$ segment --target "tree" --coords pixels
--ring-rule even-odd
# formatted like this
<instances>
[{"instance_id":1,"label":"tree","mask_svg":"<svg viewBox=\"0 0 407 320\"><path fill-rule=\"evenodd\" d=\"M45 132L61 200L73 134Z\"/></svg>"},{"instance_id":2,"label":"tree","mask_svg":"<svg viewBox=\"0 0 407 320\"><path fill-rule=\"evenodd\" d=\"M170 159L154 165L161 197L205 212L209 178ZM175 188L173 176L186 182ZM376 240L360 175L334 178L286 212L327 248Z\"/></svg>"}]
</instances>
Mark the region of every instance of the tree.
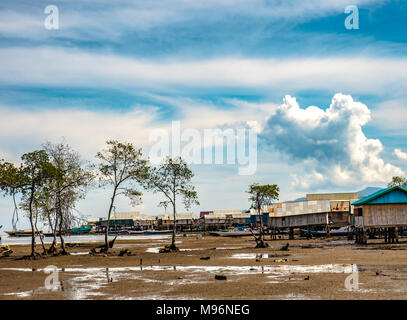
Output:
<instances>
[{"instance_id":1,"label":"tree","mask_svg":"<svg viewBox=\"0 0 407 320\"><path fill-rule=\"evenodd\" d=\"M33 152L24 154L22 157L22 164L17 168L14 164L6 162L2 162L0 168L0 187L3 192L14 195L17 193L21 193L22 197L22 203L26 204L23 208L28 212L28 216L30 223L32 232L31 251L31 257L35 257L35 241L36 229L34 220L35 214L35 200L36 196L40 191L48 180L52 178L55 173L55 169L49 161L49 158L47 154L44 150L38 150Z\"/></svg>"},{"instance_id":2,"label":"tree","mask_svg":"<svg viewBox=\"0 0 407 320\"><path fill-rule=\"evenodd\" d=\"M18 207L16 199L16 195L21 191L21 180L20 182L21 177L20 172L18 167L13 164L9 162L4 162L3 159L0 163L0 191L3 191L4 194L12 196L14 205L14 210L12 220L13 230L16 230L17 222L19 221L18 212Z\"/></svg>"},{"instance_id":3,"label":"tree","mask_svg":"<svg viewBox=\"0 0 407 320\"><path fill-rule=\"evenodd\" d=\"M392 180L389 184L388 182L388 187L400 186L404 186L402 185L406 184L407 180L406 178L399 176L394 176L393 175Z\"/></svg>"},{"instance_id":4,"label":"tree","mask_svg":"<svg viewBox=\"0 0 407 320\"><path fill-rule=\"evenodd\" d=\"M136 189L135 185L144 183L145 179L147 178L148 172L147 160L142 159L142 150L136 148L130 143L124 143L113 140L106 141L106 149L97 153L96 157L101 161L99 165L100 181L102 185L109 185L113 187L107 219L107 224L105 232L105 251L108 252L109 247L108 236L110 221L112 211L116 197L120 195L124 195L132 199L141 197L142 193Z\"/></svg>"},{"instance_id":5,"label":"tree","mask_svg":"<svg viewBox=\"0 0 407 320\"><path fill-rule=\"evenodd\" d=\"M191 183L194 174L188 167L186 162L180 157L174 158L167 157L162 164L157 167L149 167L149 174L147 182L147 189L151 190L155 193L160 193L164 196L165 200L160 202L159 206L167 207L171 203L173 210L173 217L174 221L171 245L167 248L171 251L178 251L178 250L175 244L176 230L176 206L178 202L177 198L181 197L184 206L187 210L194 204L199 205L197 193Z\"/></svg>"},{"instance_id":6,"label":"tree","mask_svg":"<svg viewBox=\"0 0 407 320\"><path fill-rule=\"evenodd\" d=\"M55 173L52 180L48 180L48 184L45 185L43 191L38 200L44 216L48 218L54 237L51 247L48 251L55 252L57 228L59 234L61 245L61 254L67 254L63 236L64 232L70 229L75 221L75 217L73 210L77 201L84 198L86 194L87 188L94 179L94 175L91 171L89 166L82 161L80 155L76 152L67 144L63 142L55 144L48 142L44 144L44 148L48 155L52 164L55 168Z\"/></svg>"},{"instance_id":7,"label":"tree","mask_svg":"<svg viewBox=\"0 0 407 320\"><path fill-rule=\"evenodd\" d=\"M259 238L254 235L256 242L256 248L263 248L267 246L264 240L264 235L263 220L261 210L262 206L270 203L275 200L279 198L279 188L276 184L271 185L267 184L268 185L260 185L255 183L249 186L249 190L247 191L250 195L249 199L254 205L257 210L260 221L260 225Z\"/></svg>"}]
</instances>

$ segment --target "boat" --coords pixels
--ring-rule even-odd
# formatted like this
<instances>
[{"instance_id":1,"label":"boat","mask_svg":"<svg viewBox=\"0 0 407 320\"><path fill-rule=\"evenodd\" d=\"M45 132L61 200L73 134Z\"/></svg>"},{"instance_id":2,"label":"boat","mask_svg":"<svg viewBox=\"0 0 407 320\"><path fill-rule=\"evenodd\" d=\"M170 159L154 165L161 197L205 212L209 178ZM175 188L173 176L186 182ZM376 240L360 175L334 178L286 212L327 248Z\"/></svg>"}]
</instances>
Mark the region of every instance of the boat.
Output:
<instances>
[{"instance_id":1,"label":"boat","mask_svg":"<svg viewBox=\"0 0 407 320\"><path fill-rule=\"evenodd\" d=\"M91 231L92 227L93 226L88 225L86 226L82 226L78 228L72 228L71 230L71 234L77 235L78 234L87 234Z\"/></svg>"},{"instance_id":2,"label":"boat","mask_svg":"<svg viewBox=\"0 0 407 320\"><path fill-rule=\"evenodd\" d=\"M28 237L32 236L32 230L28 229L26 229L24 230L6 231L4 232L6 233L11 237ZM38 232L36 232L36 236L38 236L42 234L42 230L38 230Z\"/></svg>"},{"instance_id":3,"label":"boat","mask_svg":"<svg viewBox=\"0 0 407 320\"><path fill-rule=\"evenodd\" d=\"M353 232L349 226L345 226L338 229L334 229L330 231L330 236L347 236L354 233ZM317 236L315 237L322 236L327 236L327 232L324 230L319 231L313 230L310 231L310 232L312 236ZM301 229L300 231L302 236L307 236L308 234L308 230L304 229Z\"/></svg>"},{"instance_id":4,"label":"boat","mask_svg":"<svg viewBox=\"0 0 407 320\"><path fill-rule=\"evenodd\" d=\"M129 233L129 235L144 235L145 233L145 231L130 230Z\"/></svg>"},{"instance_id":5,"label":"boat","mask_svg":"<svg viewBox=\"0 0 407 320\"><path fill-rule=\"evenodd\" d=\"M147 230L143 233L146 235L150 235L169 234L173 233L173 230Z\"/></svg>"},{"instance_id":6,"label":"boat","mask_svg":"<svg viewBox=\"0 0 407 320\"><path fill-rule=\"evenodd\" d=\"M248 236L259 235L259 230L251 231L248 229L244 231L234 230L227 230L216 232L210 232L209 234L212 236L231 237L239 237Z\"/></svg>"}]
</instances>

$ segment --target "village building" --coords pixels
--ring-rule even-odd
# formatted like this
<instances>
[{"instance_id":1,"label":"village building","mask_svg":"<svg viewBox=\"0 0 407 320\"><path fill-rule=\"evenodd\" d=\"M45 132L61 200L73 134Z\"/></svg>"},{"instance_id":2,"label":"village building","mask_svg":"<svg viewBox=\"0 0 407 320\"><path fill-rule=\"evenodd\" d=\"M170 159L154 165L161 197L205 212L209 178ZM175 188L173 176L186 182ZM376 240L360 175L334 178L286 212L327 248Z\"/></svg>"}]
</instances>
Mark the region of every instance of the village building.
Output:
<instances>
[{"instance_id":1,"label":"village building","mask_svg":"<svg viewBox=\"0 0 407 320\"><path fill-rule=\"evenodd\" d=\"M193 213L176 213L176 224L177 230L181 231L185 231L194 229L196 227L198 219L195 219ZM171 212L170 214L165 214L157 217L157 223L158 229L163 230L169 230L173 229L174 225L174 216Z\"/></svg>"},{"instance_id":2,"label":"village building","mask_svg":"<svg viewBox=\"0 0 407 320\"><path fill-rule=\"evenodd\" d=\"M355 207L353 225L356 231L356 243L367 243L368 235L373 235L376 233L384 234L385 242L397 242L399 233L401 233L407 226L407 189L397 186L380 190L351 204Z\"/></svg>"},{"instance_id":3,"label":"village building","mask_svg":"<svg viewBox=\"0 0 407 320\"><path fill-rule=\"evenodd\" d=\"M267 228L275 235L278 230L288 228L289 230L290 239L294 239L294 228L305 228L310 236L313 228L324 229L329 236L331 228L342 227L349 225L352 221L353 209L352 202L359 199L359 193L328 193L326 194L307 194L306 200L277 203L262 207L263 219L267 221Z\"/></svg>"}]
</instances>

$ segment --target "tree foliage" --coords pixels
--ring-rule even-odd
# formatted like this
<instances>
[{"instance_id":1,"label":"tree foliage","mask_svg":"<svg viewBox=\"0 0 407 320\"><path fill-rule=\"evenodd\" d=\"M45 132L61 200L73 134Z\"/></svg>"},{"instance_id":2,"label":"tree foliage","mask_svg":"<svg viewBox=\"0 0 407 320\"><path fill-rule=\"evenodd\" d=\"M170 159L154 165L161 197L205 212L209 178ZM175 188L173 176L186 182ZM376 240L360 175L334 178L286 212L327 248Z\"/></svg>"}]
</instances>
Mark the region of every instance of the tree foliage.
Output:
<instances>
[{"instance_id":1,"label":"tree foliage","mask_svg":"<svg viewBox=\"0 0 407 320\"><path fill-rule=\"evenodd\" d=\"M179 197L183 205L187 210L193 205L199 205L197 192L191 182L194 175L193 173L184 160L180 157L173 158L167 157L163 162L163 163L156 167L150 167L149 170L148 178L145 185L147 189L151 190L155 193L159 193L163 195L164 199L159 205L165 207L171 205L173 209L173 216L174 222L172 240L170 249L176 250L175 242L176 230L176 210Z\"/></svg>"},{"instance_id":2,"label":"tree foliage","mask_svg":"<svg viewBox=\"0 0 407 320\"><path fill-rule=\"evenodd\" d=\"M279 195L279 191L280 191L278 186L274 184L261 185L254 183L249 186L249 190L247 192L250 194L249 199L254 205L255 208L257 209L260 220L260 233L258 239L255 235L256 244L257 242L257 247L265 247L266 245L264 241L264 234L263 221L262 217L261 208L263 205L267 205L278 199Z\"/></svg>"},{"instance_id":3,"label":"tree foliage","mask_svg":"<svg viewBox=\"0 0 407 320\"><path fill-rule=\"evenodd\" d=\"M129 197L133 202L141 199L142 192L137 189L137 184L143 184L148 175L148 169L147 160L143 159L142 149L135 148L133 144L125 142L121 142L114 140L108 140L106 143L106 148L102 151L97 153L96 157L100 160L99 167L99 180L102 186L110 185L113 189L107 218L107 226L105 232L105 249L107 253L109 248L108 239L109 226L112 211L116 197L122 195Z\"/></svg>"},{"instance_id":4,"label":"tree foliage","mask_svg":"<svg viewBox=\"0 0 407 320\"><path fill-rule=\"evenodd\" d=\"M401 186L405 185L407 183L407 179L404 177L398 176L394 176L393 175L392 180L389 184L388 182L388 187Z\"/></svg>"}]
</instances>

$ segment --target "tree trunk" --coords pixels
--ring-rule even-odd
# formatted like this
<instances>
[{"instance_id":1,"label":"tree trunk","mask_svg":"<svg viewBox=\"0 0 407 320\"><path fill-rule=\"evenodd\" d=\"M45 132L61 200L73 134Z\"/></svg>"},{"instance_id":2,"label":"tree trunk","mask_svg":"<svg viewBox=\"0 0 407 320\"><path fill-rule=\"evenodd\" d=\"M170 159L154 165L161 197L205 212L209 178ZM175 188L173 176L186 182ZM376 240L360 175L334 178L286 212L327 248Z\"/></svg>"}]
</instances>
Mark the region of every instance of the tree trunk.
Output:
<instances>
[{"instance_id":1,"label":"tree trunk","mask_svg":"<svg viewBox=\"0 0 407 320\"><path fill-rule=\"evenodd\" d=\"M256 248L263 248L267 247L267 246L264 240L264 234L263 221L261 213L261 204L258 202L260 202L258 199L257 203L258 211L258 215L260 219L260 224L259 237L257 238L253 233L256 243Z\"/></svg>"},{"instance_id":2,"label":"tree trunk","mask_svg":"<svg viewBox=\"0 0 407 320\"><path fill-rule=\"evenodd\" d=\"M176 237L176 226L177 228L176 219L176 206L174 201L173 206L173 215L174 221L172 237L171 245L171 249L176 249L175 241Z\"/></svg>"},{"instance_id":3,"label":"tree trunk","mask_svg":"<svg viewBox=\"0 0 407 320\"><path fill-rule=\"evenodd\" d=\"M57 239L57 235L56 237L58 222L57 215L55 215L55 225L53 225L49 214L48 213L48 218L49 224L51 228L51 230L53 234L53 241L49 249L48 248L48 253L53 253L56 251Z\"/></svg>"},{"instance_id":4,"label":"tree trunk","mask_svg":"<svg viewBox=\"0 0 407 320\"><path fill-rule=\"evenodd\" d=\"M258 213L260 220L260 232L259 237L261 242L264 244L264 234L263 221L261 211L261 204L258 209Z\"/></svg>"},{"instance_id":5,"label":"tree trunk","mask_svg":"<svg viewBox=\"0 0 407 320\"><path fill-rule=\"evenodd\" d=\"M35 225L35 230L36 232L40 237L41 244L43 249L43 254L46 254L47 252L46 247L45 249L45 245L41 234L39 233L37 225L38 216L38 212L37 211L34 227Z\"/></svg>"},{"instance_id":6,"label":"tree trunk","mask_svg":"<svg viewBox=\"0 0 407 320\"><path fill-rule=\"evenodd\" d=\"M116 194L117 190L117 185L114 189L113 194L111 199L111 203L109 209L108 215L107 224L105 232L105 252L107 253L109 249L108 236L110 224L110 220L111 214L113 207Z\"/></svg>"},{"instance_id":7,"label":"tree trunk","mask_svg":"<svg viewBox=\"0 0 407 320\"><path fill-rule=\"evenodd\" d=\"M62 234L63 232L63 224L62 211L60 215L59 228L59 235L61 243L61 246L62 254L67 254L67 251L66 251L64 239Z\"/></svg>"},{"instance_id":8,"label":"tree trunk","mask_svg":"<svg viewBox=\"0 0 407 320\"><path fill-rule=\"evenodd\" d=\"M31 237L32 237L31 246L31 256L34 257L35 255L35 244L36 246L35 237L35 229L34 225L33 218L32 206L34 193L32 191L31 194L29 205L29 211L30 215L29 215L31 227L32 232Z\"/></svg>"}]
</instances>

